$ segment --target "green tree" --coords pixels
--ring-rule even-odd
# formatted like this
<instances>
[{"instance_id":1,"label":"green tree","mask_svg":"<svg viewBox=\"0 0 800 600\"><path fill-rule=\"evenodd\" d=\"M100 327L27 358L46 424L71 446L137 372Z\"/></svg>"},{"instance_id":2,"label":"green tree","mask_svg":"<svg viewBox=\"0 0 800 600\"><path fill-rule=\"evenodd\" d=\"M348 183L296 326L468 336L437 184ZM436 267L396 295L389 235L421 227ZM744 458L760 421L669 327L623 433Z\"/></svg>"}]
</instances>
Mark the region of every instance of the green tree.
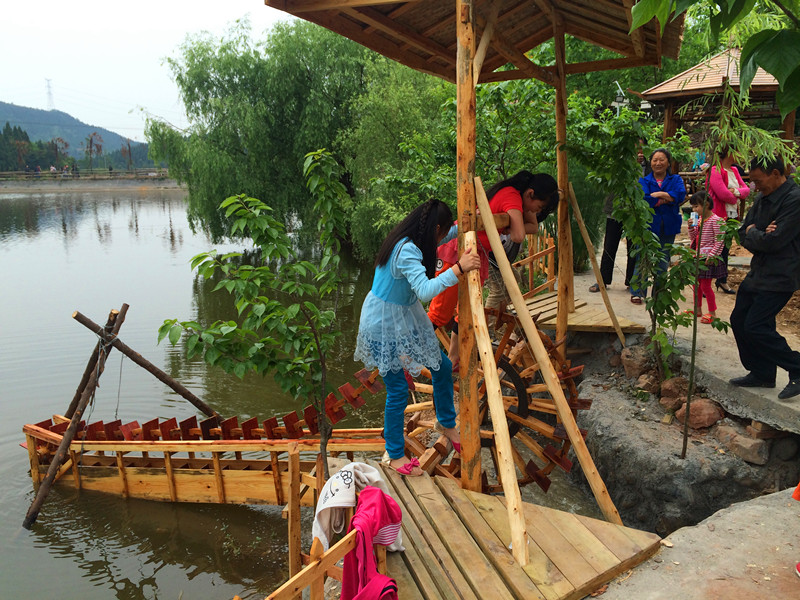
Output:
<instances>
[{"instance_id":1,"label":"green tree","mask_svg":"<svg viewBox=\"0 0 800 600\"><path fill-rule=\"evenodd\" d=\"M190 221L217 237L227 232L223 217L217 210L218 199L239 193L264 199L275 211L275 216L286 224L298 221L304 223L312 207L303 185L303 157L308 147L329 147L338 157L340 133L353 127L352 101L364 91L364 68L373 55L368 50L338 35L303 20L277 24L262 43L255 43L248 38L249 26L246 21L239 22L218 41L207 34L191 37L181 46L181 56L167 60L178 85L190 124L188 131L179 131L165 122L149 119L146 134L151 144L150 154L153 159L168 161L171 175L188 184ZM342 172L343 182L350 182L349 173Z\"/></svg>"},{"instance_id":2,"label":"green tree","mask_svg":"<svg viewBox=\"0 0 800 600\"><path fill-rule=\"evenodd\" d=\"M253 265L242 261L242 252L218 256L214 250L194 256L191 265L201 276L208 279L218 274L222 276L214 291L225 289L232 297L241 320L217 321L206 327L191 321L166 320L159 330L159 342L166 337L175 345L185 332L188 358L201 355L205 361L241 378L250 372L272 375L283 391L290 393L303 402L309 399L319 415L318 425L321 438L321 453L325 456L332 427L325 414L325 398L333 390L328 381L328 358L340 333L335 326L336 310L332 303L341 282L339 271L339 243L345 224L345 213L349 197L343 184L339 166L328 152L318 151L306 155L304 170L308 188L314 200L313 211L319 235L319 263L297 259L283 224L272 216L273 210L264 202L242 194L228 198L219 206L232 221L230 235L242 234L253 241L256 255Z\"/></svg>"}]
</instances>

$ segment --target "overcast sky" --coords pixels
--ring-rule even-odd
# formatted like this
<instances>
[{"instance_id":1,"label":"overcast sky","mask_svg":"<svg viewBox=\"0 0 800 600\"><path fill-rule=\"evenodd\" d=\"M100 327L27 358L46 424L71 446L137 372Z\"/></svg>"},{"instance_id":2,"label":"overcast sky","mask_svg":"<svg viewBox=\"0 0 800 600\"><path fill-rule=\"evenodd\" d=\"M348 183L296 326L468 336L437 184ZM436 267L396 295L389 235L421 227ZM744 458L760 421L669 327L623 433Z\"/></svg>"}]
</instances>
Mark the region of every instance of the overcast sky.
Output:
<instances>
[{"instance_id":1,"label":"overcast sky","mask_svg":"<svg viewBox=\"0 0 800 600\"><path fill-rule=\"evenodd\" d=\"M178 48L188 35L207 30L219 38L236 19L249 16L252 37L259 38L277 21L290 19L289 14L264 6L263 0L141 0L134 2L83 0L76 2L58 2L50 0L5 0L0 9L0 101L33 108L50 109L46 79L50 79L53 106L86 123L108 129L136 141L144 141L142 108L179 126L187 125L177 89L163 58L178 56Z\"/></svg>"}]
</instances>

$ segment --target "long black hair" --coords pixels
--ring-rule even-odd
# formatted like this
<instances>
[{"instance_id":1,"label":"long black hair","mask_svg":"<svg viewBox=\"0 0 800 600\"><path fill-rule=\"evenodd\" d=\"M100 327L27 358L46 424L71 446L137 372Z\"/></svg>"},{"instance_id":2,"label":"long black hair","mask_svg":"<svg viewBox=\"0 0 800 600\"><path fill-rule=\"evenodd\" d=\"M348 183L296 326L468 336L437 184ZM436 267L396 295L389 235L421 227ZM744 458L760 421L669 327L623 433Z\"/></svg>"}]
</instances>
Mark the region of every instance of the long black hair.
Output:
<instances>
[{"instance_id":1,"label":"long black hair","mask_svg":"<svg viewBox=\"0 0 800 600\"><path fill-rule=\"evenodd\" d=\"M407 237L422 251L423 257L422 263L425 268L428 278L433 278L435 274L438 239L438 232L442 231L447 232L453 223L453 216L450 208L447 204L436 199L430 199L413 210L406 218L393 228L384 241L377 255L375 267L387 264L394 248L399 241Z\"/></svg>"},{"instance_id":2,"label":"long black hair","mask_svg":"<svg viewBox=\"0 0 800 600\"><path fill-rule=\"evenodd\" d=\"M505 187L513 187L522 195L529 189L534 190L534 197L545 202L545 206L537 215L537 219L540 223L557 208L559 199L557 182L553 177L545 173L538 173L534 174L526 170L522 170L509 178L494 184L487 192L487 196L490 201L495 194Z\"/></svg>"}]
</instances>

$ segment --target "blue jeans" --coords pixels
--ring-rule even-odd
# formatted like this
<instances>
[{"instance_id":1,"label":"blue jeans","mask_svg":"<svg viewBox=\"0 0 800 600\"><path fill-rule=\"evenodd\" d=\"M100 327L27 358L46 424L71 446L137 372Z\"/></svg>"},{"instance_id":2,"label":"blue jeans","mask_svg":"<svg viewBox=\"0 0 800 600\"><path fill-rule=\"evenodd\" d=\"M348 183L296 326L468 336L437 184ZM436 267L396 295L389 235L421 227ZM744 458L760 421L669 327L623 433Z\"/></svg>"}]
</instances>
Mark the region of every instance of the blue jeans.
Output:
<instances>
[{"instance_id":1,"label":"blue jeans","mask_svg":"<svg viewBox=\"0 0 800 600\"><path fill-rule=\"evenodd\" d=\"M660 234L658 237L661 247L662 256L657 267L656 275L662 273L666 272L669 266L670 256L664 247L668 244L673 244L676 236L675 234ZM647 294L647 286L640 288L636 288L634 283L639 275L639 258L638 256L633 276L631 280L631 296L645 297Z\"/></svg>"},{"instance_id":2,"label":"blue jeans","mask_svg":"<svg viewBox=\"0 0 800 600\"><path fill-rule=\"evenodd\" d=\"M404 411L408 403L408 385L404 371L391 371L382 377L387 391L384 425L384 434L386 450L392 460L400 458L404 455ZM454 392L452 378L452 363L442 350L441 355L441 364L439 370L431 370L434 395L434 405L437 419L444 428L451 428L456 426L456 415L454 405Z\"/></svg>"}]
</instances>

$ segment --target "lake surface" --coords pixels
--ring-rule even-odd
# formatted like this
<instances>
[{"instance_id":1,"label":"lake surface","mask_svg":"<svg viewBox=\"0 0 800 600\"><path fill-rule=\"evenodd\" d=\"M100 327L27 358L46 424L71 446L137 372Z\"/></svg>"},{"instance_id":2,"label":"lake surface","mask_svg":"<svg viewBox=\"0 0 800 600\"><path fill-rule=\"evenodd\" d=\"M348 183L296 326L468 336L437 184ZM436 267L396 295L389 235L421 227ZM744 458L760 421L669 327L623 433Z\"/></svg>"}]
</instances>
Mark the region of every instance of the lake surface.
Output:
<instances>
[{"instance_id":1,"label":"lake surface","mask_svg":"<svg viewBox=\"0 0 800 600\"><path fill-rule=\"evenodd\" d=\"M210 293L210 285L196 278L189 265L191 257L207 249L238 250L238 245L213 245L203 234L194 234L186 221L183 191L123 190L117 192L0 194L0 272L4 281L0 301L0 515L0 598L175 599L263 598L286 578L287 527L279 508L178 504L125 500L96 493L74 493L53 488L31 532L20 526L33 497L27 452L20 447L23 425L66 412L97 338L71 317L76 310L103 325L110 310L128 302L130 307L119 338L225 415L266 418L300 408L297 402L279 391L270 378L249 377L241 381L199 361L186 362L183 346L157 345L157 329L167 317L204 322L233 316L226 292ZM119 418L125 421L198 415L196 408L115 350L109 357L94 404L85 413L86 422ZM332 360L332 382L337 388L362 367L352 361L359 309L372 281L372 269L344 259L342 295L337 313L343 334ZM559 508L596 515L593 501L556 477L547 497L528 485L524 497ZM381 426L384 397L367 395L367 405L350 414L339 426ZM306 520L302 527L307 536L312 525Z\"/></svg>"}]
</instances>

